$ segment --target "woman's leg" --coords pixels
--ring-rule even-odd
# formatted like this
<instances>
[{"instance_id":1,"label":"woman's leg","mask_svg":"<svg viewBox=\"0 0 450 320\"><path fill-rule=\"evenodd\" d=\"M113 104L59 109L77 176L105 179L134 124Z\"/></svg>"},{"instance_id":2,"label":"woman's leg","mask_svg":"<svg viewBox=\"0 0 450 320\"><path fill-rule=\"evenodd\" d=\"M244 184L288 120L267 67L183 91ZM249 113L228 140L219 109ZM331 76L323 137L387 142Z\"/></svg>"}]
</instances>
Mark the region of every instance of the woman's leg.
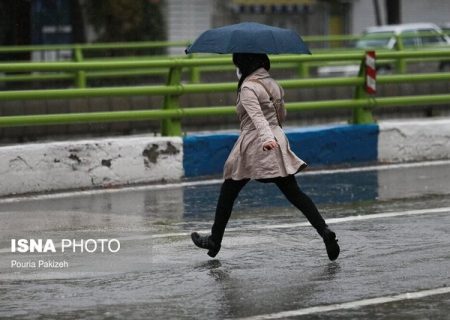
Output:
<instances>
[{"instance_id":1,"label":"woman's leg","mask_svg":"<svg viewBox=\"0 0 450 320\"><path fill-rule=\"evenodd\" d=\"M215 217L214 222L211 233L211 238L213 242L219 245L221 244L225 229L231 214L235 200L240 192L244 186L248 183L249 179L239 180L226 179L222 185L216 209Z\"/></svg>"},{"instance_id":2,"label":"woman's leg","mask_svg":"<svg viewBox=\"0 0 450 320\"><path fill-rule=\"evenodd\" d=\"M309 196L302 192L297 183L295 176L291 175L290 176L277 178L273 181L291 203L301 211L323 239L325 243L328 255L330 260L334 260L338 257L340 250L339 246L337 242L335 233L329 229L324 219L323 219L314 203Z\"/></svg>"},{"instance_id":3,"label":"woman's leg","mask_svg":"<svg viewBox=\"0 0 450 320\"><path fill-rule=\"evenodd\" d=\"M286 177L278 178L274 181L278 187L290 202L302 212L311 224L318 232L320 234L322 230L328 227L311 198L304 193L299 187L295 178L295 176L291 175Z\"/></svg>"},{"instance_id":4,"label":"woman's leg","mask_svg":"<svg viewBox=\"0 0 450 320\"><path fill-rule=\"evenodd\" d=\"M191 235L194 244L201 248L209 250L208 255L215 258L221 247L221 244L225 229L231 214L235 200L242 189L250 179L238 180L226 179L222 185L216 209L215 217L210 236L200 236L197 232L193 232Z\"/></svg>"}]
</instances>

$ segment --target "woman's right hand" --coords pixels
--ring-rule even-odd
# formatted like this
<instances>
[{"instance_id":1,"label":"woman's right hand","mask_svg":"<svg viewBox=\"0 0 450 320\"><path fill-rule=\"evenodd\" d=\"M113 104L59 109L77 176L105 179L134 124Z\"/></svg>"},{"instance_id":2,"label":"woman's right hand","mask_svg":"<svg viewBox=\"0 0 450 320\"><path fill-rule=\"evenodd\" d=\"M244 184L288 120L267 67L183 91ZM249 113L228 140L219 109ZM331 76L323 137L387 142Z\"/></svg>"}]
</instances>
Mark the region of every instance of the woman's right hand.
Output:
<instances>
[{"instance_id":1,"label":"woman's right hand","mask_svg":"<svg viewBox=\"0 0 450 320\"><path fill-rule=\"evenodd\" d=\"M278 147L278 143L274 140L270 140L266 142L263 145L263 150L266 151L274 149Z\"/></svg>"}]
</instances>

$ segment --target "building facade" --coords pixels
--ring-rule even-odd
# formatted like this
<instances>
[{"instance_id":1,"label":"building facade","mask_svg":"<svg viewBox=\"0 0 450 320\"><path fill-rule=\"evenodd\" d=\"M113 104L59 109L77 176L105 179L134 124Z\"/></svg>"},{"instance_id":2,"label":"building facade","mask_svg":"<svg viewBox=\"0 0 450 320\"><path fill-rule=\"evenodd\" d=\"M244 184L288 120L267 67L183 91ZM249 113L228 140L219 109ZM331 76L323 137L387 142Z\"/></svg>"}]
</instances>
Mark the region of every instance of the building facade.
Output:
<instances>
[{"instance_id":1,"label":"building facade","mask_svg":"<svg viewBox=\"0 0 450 320\"><path fill-rule=\"evenodd\" d=\"M366 27L376 25L375 2L378 1L381 24L387 24L387 0L191 0L187 1L181 0L166 0L166 19L168 40L189 40L194 39L202 32L210 28L246 21L260 22L276 26L294 29L302 35L358 34L362 32ZM433 6L428 1L418 0L399 0L399 19L400 23L421 22L432 22L438 24L442 24L450 22L449 14L450 10L450 0L433 0ZM170 53L181 53L179 49Z\"/></svg>"},{"instance_id":2,"label":"building facade","mask_svg":"<svg viewBox=\"0 0 450 320\"><path fill-rule=\"evenodd\" d=\"M430 22L438 25L442 25L450 22L450 1L446 0L435 0L431 1L417 0L400 0L400 23L407 23ZM349 31L354 34L361 33L366 27L376 25L376 19L374 7L374 0L349 0L350 5L349 24ZM386 2L390 0L376 0L379 4L381 20L381 24L387 24Z\"/></svg>"},{"instance_id":3,"label":"building facade","mask_svg":"<svg viewBox=\"0 0 450 320\"><path fill-rule=\"evenodd\" d=\"M162 6L165 20L164 25L167 31L167 40L193 40L202 32L210 28L246 21L253 21L296 30L299 34L304 35L359 34L367 27L377 24L375 4L378 3L380 23L384 24L388 22L386 9L391 0L147 0ZM40 44L82 42L98 42L98 36L86 17L85 7L89 0L0 0L0 45ZM422 0L395 0L399 5L399 23L418 22L432 22L438 24L450 23L450 0L440 0L426 1ZM132 6L134 1L123 2L123 6Z\"/></svg>"}]
</instances>

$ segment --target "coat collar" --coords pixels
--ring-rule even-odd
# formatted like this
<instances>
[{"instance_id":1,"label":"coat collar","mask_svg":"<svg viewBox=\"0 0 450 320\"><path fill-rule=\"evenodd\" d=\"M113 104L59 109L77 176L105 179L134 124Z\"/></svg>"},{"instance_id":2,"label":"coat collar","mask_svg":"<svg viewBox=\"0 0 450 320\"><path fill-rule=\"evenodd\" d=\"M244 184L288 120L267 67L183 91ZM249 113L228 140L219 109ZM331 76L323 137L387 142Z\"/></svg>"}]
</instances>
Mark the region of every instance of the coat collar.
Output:
<instances>
[{"instance_id":1,"label":"coat collar","mask_svg":"<svg viewBox=\"0 0 450 320\"><path fill-rule=\"evenodd\" d=\"M269 78L270 76L270 75L267 70L263 68L260 68L258 69L248 76L246 80L256 79L260 79Z\"/></svg>"}]
</instances>

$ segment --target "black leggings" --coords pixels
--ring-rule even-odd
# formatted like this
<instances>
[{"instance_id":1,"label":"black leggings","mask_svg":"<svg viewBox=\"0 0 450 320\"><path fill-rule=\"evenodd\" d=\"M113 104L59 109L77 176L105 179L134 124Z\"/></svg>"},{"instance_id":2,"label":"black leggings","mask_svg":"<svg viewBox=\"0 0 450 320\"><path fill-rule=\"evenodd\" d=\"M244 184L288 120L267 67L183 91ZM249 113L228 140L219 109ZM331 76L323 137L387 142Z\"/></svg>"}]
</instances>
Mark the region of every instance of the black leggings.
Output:
<instances>
[{"instance_id":1,"label":"black leggings","mask_svg":"<svg viewBox=\"0 0 450 320\"><path fill-rule=\"evenodd\" d=\"M274 182L288 200L303 213L314 228L321 234L322 232L327 226L314 203L306 194L301 191L296 181L295 176L289 175L290 176L257 180L263 182ZM238 180L226 179L222 185L217 205L214 223L212 227L211 238L216 244L221 244L225 229L232 211L234 202L242 188L249 182L250 179Z\"/></svg>"}]
</instances>

